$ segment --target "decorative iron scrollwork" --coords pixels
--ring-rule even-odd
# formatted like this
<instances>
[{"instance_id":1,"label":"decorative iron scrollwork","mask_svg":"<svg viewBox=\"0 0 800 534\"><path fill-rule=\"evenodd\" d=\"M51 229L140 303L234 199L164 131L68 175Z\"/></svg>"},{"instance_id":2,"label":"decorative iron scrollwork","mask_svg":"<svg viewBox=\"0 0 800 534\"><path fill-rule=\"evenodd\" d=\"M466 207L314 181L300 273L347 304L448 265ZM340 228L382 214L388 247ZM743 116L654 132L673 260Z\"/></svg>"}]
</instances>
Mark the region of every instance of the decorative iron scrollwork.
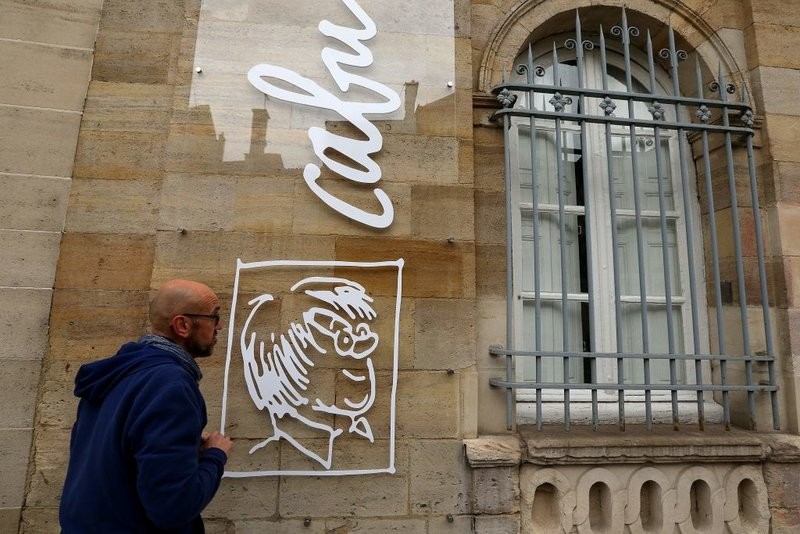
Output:
<instances>
[{"instance_id":1,"label":"decorative iron scrollwork","mask_svg":"<svg viewBox=\"0 0 800 534\"><path fill-rule=\"evenodd\" d=\"M745 127L752 128L755 124L753 111L749 109L745 109L741 111L739 119Z\"/></svg>"},{"instance_id":2,"label":"decorative iron scrollwork","mask_svg":"<svg viewBox=\"0 0 800 534\"><path fill-rule=\"evenodd\" d=\"M623 33L623 28L617 25L612 27L610 31L611 34L617 37L621 37ZM640 32L638 27L632 26L628 28L628 35L635 37L639 36Z\"/></svg>"},{"instance_id":3,"label":"decorative iron scrollwork","mask_svg":"<svg viewBox=\"0 0 800 534\"><path fill-rule=\"evenodd\" d=\"M708 84L708 89L712 92L719 92L721 89L719 82L715 80ZM737 91L735 85L731 83L727 83L725 86L725 91L729 94L733 94Z\"/></svg>"},{"instance_id":4,"label":"decorative iron scrollwork","mask_svg":"<svg viewBox=\"0 0 800 534\"><path fill-rule=\"evenodd\" d=\"M683 50L675 50L675 56L677 59L677 61L682 61L688 59L688 53ZM664 48L659 51L659 57L672 60L672 55L670 49Z\"/></svg>"},{"instance_id":5,"label":"decorative iron scrollwork","mask_svg":"<svg viewBox=\"0 0 800 534\"><path fill-rule=\"evenodd\" d=\"M652 114L654 120L664 120L665 115L665 111L666 111L661 103L657 101L653 101L653 104L650 106L648 106L648 111Z\"/></svg>"},{"instance_id":6,"label":"decorative iron scrollwork","mask_svg":"<svg viewBox=\"0 0 800 534\"><path fill-rule=\"evenodd\" d=\"M546 71L544 67L535 64L533 71L534 75L538 77L545 77ZM527 74L528 70L528 66L524 64L518 64L514 71L518 74L523 75Z\"/></svg>"},{"instance_id":7,"label":"decorative iron scrollwork","mask_svg":"<svg viewBox=\"0 0 800 534\"><path fill-rule=\"evenodd\" d=\"M580 45L586 50L593 50L595 47L595 43L590 40L583 40ZM571 50L576 48L577 44L576 40L572 38L565 40L564 46Z\"/></svg>"},{"instance_id":8,"label":"decorative iron scrollwork","mask_svg":"<svg viewBox=\"0 0 800 534\"><path fill-rule=\"evenodd\" d=\"M699 119L703 123L708 123L711 118L711 112L709 108L704 104L699 107L695 114Z\"/></svg>"},{"instance_id":9,"label":"decorative iron scrollwork","mask_svg":"<svg viewBox=\"0 0 800 534\"><path fill-rule=\"evenodd\" d=\"M503 108L508 108L513 107L517 99L517 95L507 90L509 89L503 88L497 96L497 101L501 104Z\"/></svg>"},{"instance_id":10,"label":"decorative iron scrollwork","mask_svg":"<svg viewBox=\"0 0 800 534\"><path fill-rule=\"evenodd\" d=\"M556 112L560 112L564 110L566 106L573 103L572 97L564 97L560 92L555 92L549 102L554 108Z\"/></svg>"},{"instance_id":11,"label":"decorative iron scrollwork","mask_svg":"<svg viewBox=\"0 0 800 534\"><path fill-rule=\"evenodd\" d=\"M605 96L599 105L603 110L606 116L613 116L615 110L617 106L613 100L609 96Z\"/></svg>"}]
</instances>

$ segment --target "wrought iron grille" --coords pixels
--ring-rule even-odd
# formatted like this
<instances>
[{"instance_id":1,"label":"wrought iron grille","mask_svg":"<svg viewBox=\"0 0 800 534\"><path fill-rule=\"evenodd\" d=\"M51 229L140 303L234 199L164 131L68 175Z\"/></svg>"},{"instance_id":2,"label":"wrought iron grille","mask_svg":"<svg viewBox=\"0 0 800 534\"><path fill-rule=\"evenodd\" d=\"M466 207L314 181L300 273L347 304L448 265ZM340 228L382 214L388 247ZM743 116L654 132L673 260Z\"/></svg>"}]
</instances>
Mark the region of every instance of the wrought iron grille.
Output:
<instances>
[{"instance_id":1,"label":"wrought iron grille","mask_svg":"<svg viewBox=\"0 0 800 534\"><path fill-rule=\"evenodd\" d=\"M692 97L682 96L678 63L691 60L689 53L676 48L674 30L668 27L668 46L655 53L649 30L642 46L633 48L630 39L640 37L638 27L629 26L624 8L620 25L584 37L577 12L574 36L552 46L552 53L536 56L529 45L526 59L516 70L519 80L505 80L493 90L502 106L494 115L503 121L505 144L507 315L506 347L490 347L490 355L506 358L506 377L490 380L492 386L507 389L507 426L511 429L517 394L527 391L539 429L543 424L542 405L556 392L563 405L563 425L570 429L571 404L580 396L590 402L593 426L599 425L598 404L604 401L618 405L616 420L623 431L632 394L640 391L648 429L652 428L654 395L668 403L674 427L680 425L679 402L689 394L700 430L705 426L705 403L712 396L722 408L722 422L730 429L732 409L744 404L750 428L756 428L756 397L769 396L774 428L780 427L765 264L753 146L754 118L743 83L740 102L732 100L737 88L726 80L721 65L715 80L704 82L699 57L694 54ZM599 284L596 250L610 251L610 268L602 266L607 283ZM744 256L742 231L749 218L756 254ZM669 91L656 81L656 55L663 66ZM750 332L754 314L764 326L755 343ZM631 55L638 49L644 68L635 73ZM595 84L586 81L589 60L595 67ZM749 203L753 217L743 217L739 208ZM520 378L519 361L527 366L529 376ZM605 194L606 205L593 201L594 194ZM720 239L732 244L732 252L720 249ZM601 381L598 365L613 378ZM750 199L739 199L743 183ZM751 264L757 267L757 276L748 276ZM746 157L746 164L735 166L735 159ZM591 134L599 143L589 149ZM630 202L618 205L625 194ZM624 251L620 242L631 239Z\"/></svg>"}]
</instances>

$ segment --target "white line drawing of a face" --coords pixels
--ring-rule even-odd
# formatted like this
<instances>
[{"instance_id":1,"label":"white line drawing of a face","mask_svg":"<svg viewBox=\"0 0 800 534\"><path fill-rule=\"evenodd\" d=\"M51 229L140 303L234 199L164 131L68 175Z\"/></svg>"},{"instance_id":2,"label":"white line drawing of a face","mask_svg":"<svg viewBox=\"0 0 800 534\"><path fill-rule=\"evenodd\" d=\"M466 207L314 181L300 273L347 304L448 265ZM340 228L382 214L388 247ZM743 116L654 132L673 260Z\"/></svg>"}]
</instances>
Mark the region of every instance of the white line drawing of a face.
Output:
<instances>
[{"instance_id":1,"label":"white line drawing of a face","mask_svg":"<svg viewBox=\"0 0 800 534\"><path fill-rule=\"evenodd\" d=\"M291 322L288 329L281 333L271 332L264 337L252 323L260 307L274 300L272 294L263 294L249 301L250 311L240 334L240 346L248 392L256 407L267 412L273 429L273 434L250 449L251 454L272 442L284 439L302 453L327 469L332 465L334 440L345 431L304 415L298 408L309 406L315 412L345 417L350 422L347 431L374 442L373 432L366 414L374 404L376 393L374 365L370 356L378 346L380 339L368 324L378 316L371 304L373 300L360 284L343 278L313 276L302 279L291 287L292 292L300 291L320 302L320 306L313 306L303 312L301 320ZM345 364L358 369L341 369L342 374L365 392L363 398L354 400L345 397L341 403L327 403L319 398L309 399L306 394L309 384L309 369L315 366L315 359L328 356L353 360ZM313 452L282 427L286 417L326 434L328 440L326 453ZM333 348L334 354L330 355L326 347Z\"/></svg>"}]
</instances>

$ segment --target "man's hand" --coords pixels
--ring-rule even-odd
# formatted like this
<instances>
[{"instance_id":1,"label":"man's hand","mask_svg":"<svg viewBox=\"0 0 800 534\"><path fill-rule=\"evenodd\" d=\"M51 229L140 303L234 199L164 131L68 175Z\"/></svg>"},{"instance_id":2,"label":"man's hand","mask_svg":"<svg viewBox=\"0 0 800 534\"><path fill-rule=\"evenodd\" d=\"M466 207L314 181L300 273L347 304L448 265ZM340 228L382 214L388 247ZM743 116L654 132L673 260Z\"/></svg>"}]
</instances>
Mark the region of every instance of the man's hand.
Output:
<instances>
[{"instance_id":1,"label":"man's hand","mask_svg":"<svg viewBox=\"0 0 800 534\"><path fill-rule=\"evenodd\" d=\"M209 448L217 448L223 451L228 457L234 448L233 442L223 434L216 432L202 432L201 437L201 452Z\"/></svg>"}]
</instances>

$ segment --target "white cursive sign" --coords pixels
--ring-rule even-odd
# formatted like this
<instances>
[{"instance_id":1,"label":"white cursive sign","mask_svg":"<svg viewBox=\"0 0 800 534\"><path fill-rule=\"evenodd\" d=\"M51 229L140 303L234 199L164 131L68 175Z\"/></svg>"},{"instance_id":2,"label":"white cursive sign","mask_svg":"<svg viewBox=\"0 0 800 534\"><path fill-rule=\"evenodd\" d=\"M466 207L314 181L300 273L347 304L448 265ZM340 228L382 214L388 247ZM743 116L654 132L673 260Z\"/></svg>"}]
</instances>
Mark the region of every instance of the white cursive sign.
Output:
<instances>
[{"instance_id":1,"label":"white cursive sign","mask_svg":"<svg viewBox=\"0 0 800 534\"><path fill-rule=\"evenodd\" d=\"M383 98L378 102L344 101L312 80L286 68L265 64L256 65L250 69L247 76L250 83L264 94L289 102L326 109L336 112L366 136L366 140L354 139L330 133L323 128L310 127L308 133L314 152L330 170L353 182L373 184L381 179L381 168L370 156L382 149L382 136L378 128L365 118L365 114L387 114L396 111L401 103L398 93L381 83L347 71L341 66L366 67L373 63L372 53L362 42L376 36L376 25L355 0L342 0L362 25L364 29L355 29L334 24L326 20L321 21L318 28L323 35L337 39L351 49L352 53L328 47L322 48L321 57L326 67L341 91L347 93L352 84L371 91ZM391 201L382 189L374 187L373 192L382 209L382 213L371 213L342 200L324 189L318 182L321 172L320 166L309 162L304 169L303 176L310 189L331 208L351 219L374 228L386 228L393 222L394 212ZM354 167L335 160L324 153L329 148L347 157L359 167ZM271 77L296 87L298 91L284 89L268 82Z\"/></svg>"}]
</instances>

